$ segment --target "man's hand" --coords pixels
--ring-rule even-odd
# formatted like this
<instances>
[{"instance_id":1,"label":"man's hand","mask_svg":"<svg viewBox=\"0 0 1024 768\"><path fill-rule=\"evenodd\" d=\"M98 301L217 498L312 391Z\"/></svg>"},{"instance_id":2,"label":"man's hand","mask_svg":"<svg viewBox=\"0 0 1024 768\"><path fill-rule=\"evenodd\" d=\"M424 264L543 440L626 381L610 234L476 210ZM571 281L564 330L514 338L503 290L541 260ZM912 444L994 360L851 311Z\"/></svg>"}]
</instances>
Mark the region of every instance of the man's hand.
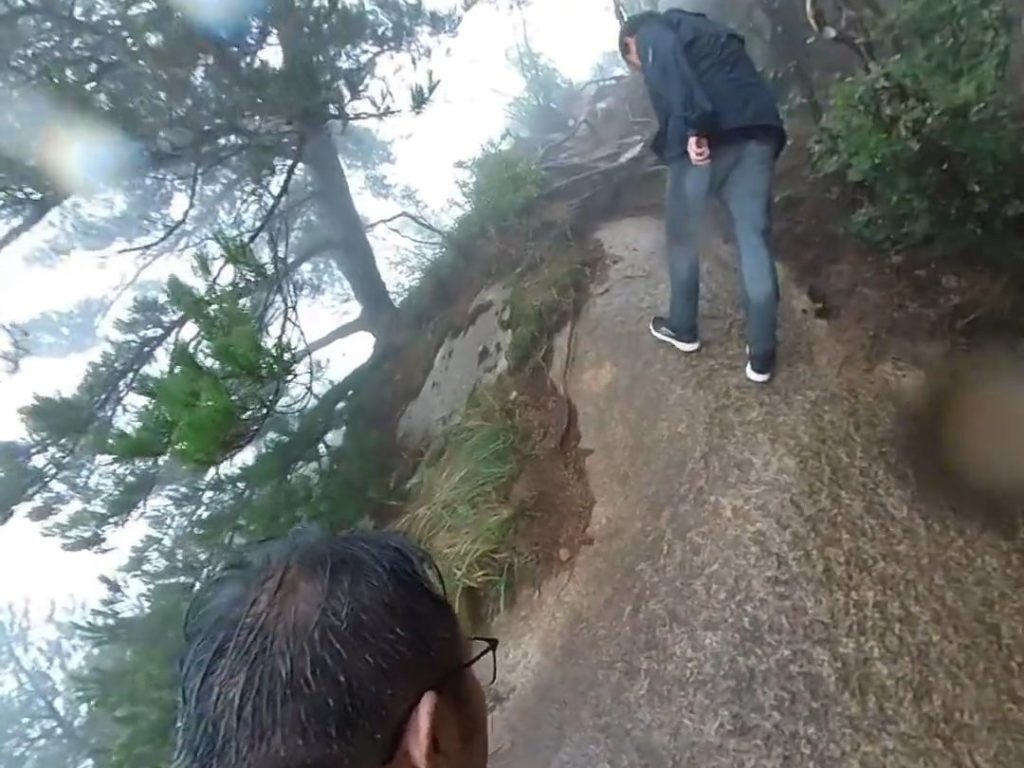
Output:
<instances>
[{"instance_id":1,"label":"man's hand","mask_svg":"<svg viewBox=\"0 0 1024 768\"><path fill-rule=\"evenodd\" d=\"M695 165L705 165L711 162L711 156L709 144L707 138L698 136L691 136L688 141L687 149L691 162Z\"/></svg>"}]
</instances>

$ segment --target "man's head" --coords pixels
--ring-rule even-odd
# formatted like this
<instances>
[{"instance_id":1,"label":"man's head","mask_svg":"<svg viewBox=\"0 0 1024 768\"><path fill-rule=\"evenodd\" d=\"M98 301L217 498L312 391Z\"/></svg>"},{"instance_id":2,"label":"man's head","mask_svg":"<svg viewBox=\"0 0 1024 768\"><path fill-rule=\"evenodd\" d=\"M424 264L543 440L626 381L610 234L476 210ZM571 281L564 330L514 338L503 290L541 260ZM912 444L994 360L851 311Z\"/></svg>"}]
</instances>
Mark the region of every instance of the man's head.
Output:
<instances>
[{"instance_id":1,"label":"man's head","mask_svg":"<svg viewBox=\"0 0 1024 768\"><path fill-rule=\"evenodd\" d=\"M204 587L186 617L183 683L176 761L177 768L367 768L384 765L399 768L484 768L487 758L486 712L481 688L469 666L471 647L440 587L435 567L427 555L399 536L379 533L330 536L314 531L299 531L284 539L262 543Z\"/></svg>"},{"instance_id":2,"label":"man's head","mask_svg":"<svg viewBox=\"0 0 1024 768\"><path fill-rule=\"evenodd\" d=\"M641 62L637 46L637 35L640 29L647 23L661 19L661 14L654 11L648 11L633 15L626 19L620 27L619 36L619 51L629 67L638 71L641 67Z\"/></svg>"}]
</instances>

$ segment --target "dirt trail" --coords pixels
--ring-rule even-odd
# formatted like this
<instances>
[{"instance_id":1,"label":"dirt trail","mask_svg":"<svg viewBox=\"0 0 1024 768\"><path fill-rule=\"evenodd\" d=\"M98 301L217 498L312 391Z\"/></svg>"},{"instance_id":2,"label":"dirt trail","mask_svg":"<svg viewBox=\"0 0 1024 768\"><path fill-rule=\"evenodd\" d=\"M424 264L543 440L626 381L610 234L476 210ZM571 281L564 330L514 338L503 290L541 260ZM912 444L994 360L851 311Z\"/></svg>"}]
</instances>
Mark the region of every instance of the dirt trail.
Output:
<instances>
[{"instance_id":1,"label":"dirt trail","mask_svg":"<svg viewBox=\"0 0 1024 768\"><path fill-rule=\"evenodd\" d=\"M598 234L613 263L576 327L570 391L576 405L596 505L591 530L596 543L581 554L571 574L504 617L491 764L504 768L631 766L758 766L1024 766L1024 562L1018 546L921 510L891 450L891 401L882 377L843 378L836 373L842 355L824 322L803 311L785 277L780 375L768 389L744 381L742 328L736 313L734 256L721 241L706 250L703 287L705 350L686 357L648 337L646 320L665 304L662 225L650 217L609 223Z\"/></svg>"}]
</instances>

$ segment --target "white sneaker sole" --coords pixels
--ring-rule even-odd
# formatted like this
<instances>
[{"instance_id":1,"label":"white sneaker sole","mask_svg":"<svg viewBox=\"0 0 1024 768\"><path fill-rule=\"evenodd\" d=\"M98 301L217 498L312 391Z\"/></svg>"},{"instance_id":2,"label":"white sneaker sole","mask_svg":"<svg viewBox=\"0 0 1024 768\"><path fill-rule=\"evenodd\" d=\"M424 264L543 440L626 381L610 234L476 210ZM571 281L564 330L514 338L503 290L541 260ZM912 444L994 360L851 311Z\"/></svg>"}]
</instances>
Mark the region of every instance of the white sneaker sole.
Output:
<instances>
[{"instance_id":1,"label":"white sneaker sole","mask_svg":"<svg viewBox=\"0 0 1024 768\"><path fill-rule=\"evenodd\" d=\"M754 370L748 361L746 368L746 378L753 383L764 384L769 383L772 379L772 373L759 373Z\"/></svg>"},{"instance_id":2,"label":"white sneaker sole","mask_svg":"<svg viewBox=\"0 0 1024 768\"><path fill-rule=\"evenodd\" d=\"M751 364L748 359L745 371L746 378L753 383L764 384L769 383L773 377L773 373L758 373L753 369ZM749 345L746 348L746 353L749 357L750 351Z\"/></svg>"},{"instance_id":3,"label":"white sneaker sole","mask_svg":"<svg viewBox=\"0 0 1024 768\"><path fill-rule=\"evenodd\" d=\"M657 339L664 342L685 353L693 353L701 350L701 343L699 340L695 342L684 342L659 332L651 325L649 328L651 334Z\"/></svg>"}]
</instances>

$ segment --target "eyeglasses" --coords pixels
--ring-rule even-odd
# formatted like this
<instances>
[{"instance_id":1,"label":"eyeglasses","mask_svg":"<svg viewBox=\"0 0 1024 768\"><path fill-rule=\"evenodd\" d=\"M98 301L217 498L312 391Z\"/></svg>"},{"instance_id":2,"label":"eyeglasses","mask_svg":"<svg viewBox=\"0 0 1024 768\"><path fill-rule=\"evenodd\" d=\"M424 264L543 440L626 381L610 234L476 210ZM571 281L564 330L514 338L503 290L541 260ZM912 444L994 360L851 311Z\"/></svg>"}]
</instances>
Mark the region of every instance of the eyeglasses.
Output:
<instances>
[{"instance_id":1,"label":"eyeglasses","mask_svg":"<svg viewBox=\"0 0 1024 768\"><path fill-rule=\"evenodd\" d=\"M471 657L459 670L473 669L479 681L484 685L489 686L495 684L497 673L496 652L499 645L499 639L491 637L472 637L471 642ZM477 666L489 656L489 669L487 663Z\"/></svg>"},{"instance_id":2,"label":"eyeglasses","mask_svg":"<svg viewBox=\"0 0 1024 768\"><path fill-rule=\"evenodd\" d=\"M427 690L440 690L461 673L469 670L473 670L481 685L488 686L495 684L497 673L496 651L499 645L499 639L491 637L471 637L470 641L471 649L469 660L452 670L446 673L434 684ZM383 761L382 765L389 763L393 758L398 749L402 736L401 731L390 741L387 760ZM403 721L403 727L413 710L411 709ZM490 656L490 663L486 664L486 658Z\"/></svg>"}]
</instances>

